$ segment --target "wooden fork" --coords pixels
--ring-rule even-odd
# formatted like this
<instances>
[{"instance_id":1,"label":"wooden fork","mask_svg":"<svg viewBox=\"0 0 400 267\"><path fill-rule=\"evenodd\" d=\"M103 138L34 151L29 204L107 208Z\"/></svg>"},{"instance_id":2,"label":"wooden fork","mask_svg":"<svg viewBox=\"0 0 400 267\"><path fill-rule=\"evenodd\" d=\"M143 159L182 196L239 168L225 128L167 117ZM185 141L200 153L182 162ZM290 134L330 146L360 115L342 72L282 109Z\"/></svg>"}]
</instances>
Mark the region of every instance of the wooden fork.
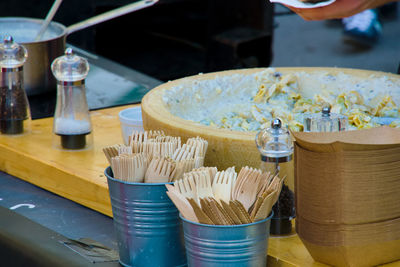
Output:
<instances>
[{"instance_id":1,"label":"wooden fork","mask_svg":"<svg viewBox=\"0 0 400 267\"><path fill-rule=\"evenodd\" d=\"M118 150L119 145L111 145L113 146L104 147L103 150L104 155L105 153L106 158L110 165L111 165L111 158L115 157L119 155Z\"/></svg>"},{"instance_id":2,"label":"wooden fork","mask_svg":"<svg viewBox=\"0 0 400 267\"><path fill-rule=\"evenodd\" d=\"M194 166L195 164L194 168L199 168L204 166L204 157L196 156L195 155L194 162L195 162Z\"/></svg>"},{"instance_id":3,"label":"wooden fork","mask_svg":"<svg viewBox=\"0 0 400 267\"><path fill-rule=\"evenodd\" d=\"M196 189L196 185L194 179L195 178L191 175L184 175L186 176L182 179L175 181L174 184L175 188L177 188L181 194L187 198L189 198L193 199L197 202L198 202L198 198Z\"/></svg>"},{"instance_id":4,"label":"wooden fork","mask_svg":"<svg viewBox=\"0 0 400 267\"><path fill-rule=\"evenodd\" d=\"M197 192L197 195L199 199L201 198L205 198L210 197L214 198L210 177L205 175L203 172L195 172L193 173L195 180Z\"/></svg>"},{"instance_id":5,"label":"wooden fork","mask_svg":"<svg viewBox=\"0 0 400 267\"><path fill-rule=\"evenodd\" d=\"M172 182L183 178L185 173L192 171L195 165L195 163L193 159L187 159L189 160L185 160L177 162L176 163L176 167L174 171L171 175L171 177L170 181L172 181Z\"/></svg>"},{"instance_id":6,"label":"wooden fork","mask_svg":"<svg viewBox=\"0 0 400 267\"><path fill-rule=\"evenodd\" d=\"M205 157L206 152L208 147L208 141L200 137L195 137L197 138L189 138L186 143L187 144L196 147L195 151L195 155L198 156Z\"/></svg>"},{"instance_id":7,"label":"wooden fork","mask_svg":"<svg viewBox=\"0 0 400 267\"><path fill-rule=\"evenodd\" d=\"M122 145L118 146L118 155L123 154L133 154L132 152L132 148L129 146L128 146L121 144Z\"/></svg>"},{"instance_id":8,"label":"wooden fork","mask_svg":"<svg viewBox=\"0 0 400 267\"><path fill-rule=\"evenodd\" d=\"M222 200L228 203L231 199L232 181L234 174L231 172L227 172L223 171L221 172L217 172L217 173L213 181L212 188L215 200L216 199L220 204Z\"/></svg>"},{"instance_id":9,"label":"wooden fork","mask_svg":"<svg viewBox=\"0 0 400 267\"><path fill-rule=\"evenodd\" d=\"M144 154L136 154L134 162L134 169L135 169L133 177L132 176L133 182L143 182L144 180L145 173L147 169L147 165L148 165L147 159Z\"/></svg>"},{"instance_id":10,"label":"wooden fork","mask_svg":"<svg viewBox=\"0 0 400 267\"><path fill-rule=\"evenodd\" d=\"M250 208L254 203L257 197L257 196L259 185L261 178L261 171L257 169L255 169L251 171L243 178L242 184L237 194L233 199L238 201L242 203L246 210L248 212Z\"/></svg>"},{"instance_id":11,"label":"wooden fork","mask_svg":"<svg viewBox=\"0 0 400 267\"><path fill-rule=\"evenodd\" d=\"M170 178L171 174L175 168L175 164L173 161L169 160L166 158L153 158L153 159L149 165L145 175L145 182L148 183L165 183L169 181L169 176Z\"/></svg>"},{"instance_id":12,"label":"wooden fork","mask_svg":"<svg viewBox=\"0 0 400 267\"><path fill-rule=\"evenodd\" d=\"M195 213L192 207L189 202L184 196L180 194L178 190L173 186L169 184L164 185L167 187L168 191L166 192L169 197L175 205L182 215L185 218L191 221L198 222L199 222Z\"/></svg>"},{"instance_id":13,"label":"wooden fork","mask_svg":"<svg viewBox=\"0 0 400 267\"><path fill-rule=\"evenodd\" d=\"M158 136L163 136L164 134L165 133L161 130L162 131L155 131L149 130L151 131L133 131L131 136L129 138L129 145L131 145L135 142L145 142L149 139L152 139L157 137Z\"/></svg>"},{"instance_id":14,"label":"wooden fork","mask_svg":"<svg viewBox=\"0 0 400 267\"><path fill-rule=\"evenodd\" d=\"M218 171L216 167L199 167L201 168L196 168L192 170L193 172L200 171L204 171L208 172L208 174L210 177L211 184L212 184L215 176Z\"/></svg>"},{"instance_id":15,"label":"wooden fork","mask_svg":"<svg viewBox=\"0 0 400 267\"><path fill-rule=\"evenodd\" d=\"M143 154L122 154L111 159L111 166L114 174L114 178L130 182L143 182L144 174L147 167L147 160Z\"/></svg>"},{"instance_id":16,"label":"wooden fork","mask_svg":"<svg viewBox=\"0 0 400 267\"><path fill-rule=\"evenodd\" d=\"M252 171L253 169L247 166L243 167L242 167L237 177L232 194L231 198L234 199L236 199L240 191L243 184L245 178L248 174L248 173Z\"/></svg>"},{"instance_id":17,"label":"wooden fork","mask_svg":"<svg viewBox=\"0 0 400 267\"><path fill-rule=\"evenodd\" d=\"M183 146L175 151L172 157L172 159L176 161L180 161L188 159L193 159L194 151L192 147L193 146L189 146L185 144Z\"/></svg>"}]
</instances>

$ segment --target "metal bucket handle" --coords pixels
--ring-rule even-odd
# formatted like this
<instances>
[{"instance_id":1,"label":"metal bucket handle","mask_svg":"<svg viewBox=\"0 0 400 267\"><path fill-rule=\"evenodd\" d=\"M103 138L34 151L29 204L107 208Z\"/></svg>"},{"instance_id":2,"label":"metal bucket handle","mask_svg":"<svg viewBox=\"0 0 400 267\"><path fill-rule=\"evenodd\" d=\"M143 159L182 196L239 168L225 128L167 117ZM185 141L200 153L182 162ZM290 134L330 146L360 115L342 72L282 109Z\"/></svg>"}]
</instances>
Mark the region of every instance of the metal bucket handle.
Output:
<instances>
[{"instance_id":1,"label":"metal bucket handle","mask_svg":"<svg viewBox=\"0 0 400 267\"><path fill-rule=\"evenodd\" d=\"M141 0L115 9L101 14L85 20L72 25L66 28L66 35L92 26L123 15L142 9L153 5L160 0Z\"/></svg>"}]
</instances>

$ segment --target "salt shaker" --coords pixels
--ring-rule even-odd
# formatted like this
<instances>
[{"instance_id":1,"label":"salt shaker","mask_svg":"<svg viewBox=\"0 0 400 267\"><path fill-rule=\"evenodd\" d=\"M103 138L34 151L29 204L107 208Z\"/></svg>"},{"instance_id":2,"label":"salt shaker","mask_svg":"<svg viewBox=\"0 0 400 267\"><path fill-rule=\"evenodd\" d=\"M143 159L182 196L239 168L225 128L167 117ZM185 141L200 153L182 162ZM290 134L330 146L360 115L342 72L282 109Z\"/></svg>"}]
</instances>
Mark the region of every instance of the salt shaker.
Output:
<instances>
[{"instance_id":1,"label":"salt shaker","mask_svg":"<svg viewBox=\"0 0 400 267\"><path fill-rule=\"evenodd\" d=\"M64 149L73 150L89 148L92 142L92 128L88 106L86 97L85 80L89 71L89 65L86 59L76 55L71 48L67 48L64 56L59 57L54 60L51 66L53 74L57 80L57 99L53 125L54 140L55 146Z\"/></svg>"},{"instance_id":2,"label":"salt shaker","mask_svg":"<svg viewBox=\"0 0 400 267\"><path fill-rule=\"evenodd\" d=\"M256 136L256 144L261 154L261 165L260 167L263 172L267 171L278 174L280 172L282 167L288 171L293 171L290 162L292 158L294 150L294 146L293 139L290 133L286 128L282 127L282 123L280 119L276 118L271 123L271 127L258 132ZM291 233L292 229L292 220L295 216L294 198L294 194L288 183L288 179L285 178L279 198L273 208L274 215L271 221L270 233L276 235L283 235ZM279 177L282 178L282 172Z\"/></svg>"},{"instance_id":3,"label":"salt shaker","mask_svg":"<svg viewBox=\"0 0 400 267\"><path fill-rule=\"evenodd\" d=\"M344 131L346 130L346 126L348 122L347 117L341 114L331 113L331 107L328 103L324 103L322 107L321 113L310 114L304 115L304 132L333 132Z\"/></svg>"},{"instance_id":4,"label":"salt shaker","mask_svg":"<svg viewBox=\"0 0 400 267\"><path fill-rule=\"evenodd\" d=\"M29 104L24 87L23 74L23 66L28 56L27 50L23 46L16 43L11 36L6 36L3 43L0 44L0 66L1 70L0 83L0 133L12 135L19 134L29 131L31 118Z\"/></svg>"}]
</instances>

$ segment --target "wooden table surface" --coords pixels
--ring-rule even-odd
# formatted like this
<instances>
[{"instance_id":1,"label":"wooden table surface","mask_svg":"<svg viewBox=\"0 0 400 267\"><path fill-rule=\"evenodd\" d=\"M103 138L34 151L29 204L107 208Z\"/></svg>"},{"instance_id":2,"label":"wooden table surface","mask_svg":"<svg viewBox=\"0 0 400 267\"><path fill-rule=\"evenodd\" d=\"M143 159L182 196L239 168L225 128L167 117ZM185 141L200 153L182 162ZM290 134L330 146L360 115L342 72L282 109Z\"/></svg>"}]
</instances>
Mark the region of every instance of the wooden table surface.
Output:
<instances>
[{"instance_id":1,"label":"wooden table surface","mask_svg":"<svg viewBox=\"0 0 400 267\"><path fill-rule=\"evenodd\" d=\"M305 247L300 239L296 233L283 237L275 237L273 236L269 238L268 259L268 267L292 267L296 266L303 267L326 267L327 265L314 261L310 254ZM389 263L390 264L379 265L382 267L400 267L400 261Z\"/></svg>"},{"instance_id":2,"label":"wooden table surface","mask_svg":"<svg viewBox=\"0 0 400 267\"><path fill-rule=\"evenodd\" d=\"M23 135L15 136L0 135L0 166L1 170L45 189L112 217L111 206L108 191L107 180L103 173L108 163L101 149L106 146L122 143L118 112L128 106L92 111L91 116L93 131L93 145L91 149L78 151L67 151L55 148L53 144L53 118L38 119L31 122L31 132Z\"/></svg>"},{"instance_id":3,"label":"wooden table surface","mask_svg":"<svg viewBox=\"0 0 400 267\"><path fill-rule=\"evenodd\" d=\"M109 216L112 216L111 206L108 191L107 180L103 173L108 163L102 151L103 147L115 144L122 143L122 139L118 115L119 111L134 105L91 111L91 117L93 128L93 147L87 150L77 151L67 151L56 149L53 145L53 136L52 132L53 118L35 120L31 122L31 132L20 136L12 136L0 135L0 169L21 179ZM268 253L268 266L305 266L316 267L325 265L314 261L296 234L285 237L270 237ZM390 267L400 266L400 262L384 265Z\"/></svg>"}]
</instances>

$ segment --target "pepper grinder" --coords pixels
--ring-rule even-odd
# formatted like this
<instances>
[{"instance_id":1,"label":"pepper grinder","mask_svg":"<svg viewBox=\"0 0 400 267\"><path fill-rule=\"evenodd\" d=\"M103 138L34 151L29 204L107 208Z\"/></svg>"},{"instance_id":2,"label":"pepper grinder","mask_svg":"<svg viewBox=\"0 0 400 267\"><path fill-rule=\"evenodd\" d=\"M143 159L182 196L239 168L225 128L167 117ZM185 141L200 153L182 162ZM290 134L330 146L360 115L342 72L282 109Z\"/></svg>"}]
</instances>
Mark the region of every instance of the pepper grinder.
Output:
<instances>
[{"instance_id":1,"label":"pepper grinder","mask_svg":"<svg viewBox=\"0 0 400 267\"><path fill-rule=\"evenodd\" d=\"M258 132L256 136L256 144L261 154L261 165L260 167L263 172L267 171L278 174L281 170L281 166L285 166L285 169L291 170L290 163L294 150L294 145L292 137L289 131L282 127L282 123L280 119L276 118L271 122L271 127ZM285 179L277 202L273 207L274 214L272 220L271 220L270 233L274 235L283 235L291 233L292 229L292 220L295 216L294 197L293 191L289 188L288 179Z\"/></svg>"},{"instance_id":2,"label":"pepper grinder","mask_svg":"<svg viewBox=\"0 0 400 267\"><path fill-rule=\"evenodd\" d=\"M24 87L23 74L23 66L28 56L27 50L23 46L16 43L11 36L6 36L3 43L0 44L0 66L1 70L0 81L0 133L12 135L19 134L29 131L31 118L29 104Z\"/></svg>"},{"instance_id":3,"label":"pepper grinder","mask_svg":"<svg viewBox=\"0 0 400 267\"><path fill-rule=\"evenodd\" d=\"M304 132L333 132L344 131L346 130L346 126L348 122L347 116L341 115L342 114L331 113L331 106L327 103L323 103L321 113L309 114L305 115L304 120Z\"/></svg>"},{"instance_id":4,"label":"pepper grinder","mask_svg":"<svg viewBox=\"0 0 400 267\"><path fill-rule=\"evenodd\" d=\"M86 97L85 80L89 71L89 65L86 59L76 55L71 48L67 48L64 56L59 57L54 60L51 66L53 74L57 80L57 99L53 127L54 138L56 147L61 147L62 149L73 150L85 149L90 147L92 143L92 128L88 106Z\"/></svg>"}]
</instances>

